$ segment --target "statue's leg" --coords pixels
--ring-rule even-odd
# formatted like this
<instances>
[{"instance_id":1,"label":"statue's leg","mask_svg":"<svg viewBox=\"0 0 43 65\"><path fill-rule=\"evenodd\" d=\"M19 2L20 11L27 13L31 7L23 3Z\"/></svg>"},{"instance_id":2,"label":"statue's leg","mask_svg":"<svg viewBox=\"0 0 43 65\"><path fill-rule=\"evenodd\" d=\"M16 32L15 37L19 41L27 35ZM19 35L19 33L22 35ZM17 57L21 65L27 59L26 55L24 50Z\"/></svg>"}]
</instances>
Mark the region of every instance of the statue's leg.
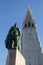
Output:
<instances>
[{"instance_id":1,"label":"statue's leg","mask_svg":"<svg viewBox=\"0 0 43 65\"><path fill-rule=\"evenodd\" d=\"M18 49L21 53L21 40L19 36L18 37Z\"/></svg>"},{"instance_id":2,"label":"statue's leg","mask_svg":"<svg viewBox=\"0 0 43 65\"><path fill-rule=\"evenodd\" d=\"M12 40L12 49L14 49L14 40Z\"/></svg>"},{"instance_id":3,"label":"statue's leg","mask_svg":"<svg viewBox=\"0 0 43 65\"><path fill-rule=\"evenodd\" d=\"M18 48L17 47L17 37L15 37L14 40L14 49Z\"/></svg>"}]
</instances>

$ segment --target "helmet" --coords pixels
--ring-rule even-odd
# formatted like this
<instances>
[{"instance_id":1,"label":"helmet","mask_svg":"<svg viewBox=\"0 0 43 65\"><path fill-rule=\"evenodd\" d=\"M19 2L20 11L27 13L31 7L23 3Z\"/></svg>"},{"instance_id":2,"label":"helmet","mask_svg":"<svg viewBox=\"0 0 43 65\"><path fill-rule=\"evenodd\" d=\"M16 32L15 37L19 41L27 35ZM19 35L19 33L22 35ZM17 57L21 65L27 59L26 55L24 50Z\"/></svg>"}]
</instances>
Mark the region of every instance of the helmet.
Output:
<instances>
[{"instance_id":1,"label":"helmet","mask_svg":"<svg viewBox=\"0 0 43 65\"><path fill-rule=\"evenodd\" d=\"M14 27L18 28L18 24L16 23L15 22Z\"/></svg>"}]
</instances>

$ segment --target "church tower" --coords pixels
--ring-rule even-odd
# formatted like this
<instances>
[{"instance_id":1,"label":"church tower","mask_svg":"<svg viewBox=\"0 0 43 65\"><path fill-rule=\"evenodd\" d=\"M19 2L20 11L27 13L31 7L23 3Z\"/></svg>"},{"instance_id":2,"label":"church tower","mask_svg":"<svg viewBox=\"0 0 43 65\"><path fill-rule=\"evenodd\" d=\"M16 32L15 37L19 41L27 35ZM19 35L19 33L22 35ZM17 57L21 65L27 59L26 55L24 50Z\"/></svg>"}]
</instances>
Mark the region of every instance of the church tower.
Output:
<instances>
[{"instance_id":1,"label":"church tower","mask_svg":"<svg viewBox=\"0 0 43 65\"><path fill-rule=\"evenodd\" d=\"M40 44L37 33L36 29L36 25L35 21L33 17L30 9L28 9L27 12L25 19L22 26L22 53L26 61L26 65L40 65L39 61L40 63L40 61L39 57L41 52Z\"/></svg>"}]
</instances>

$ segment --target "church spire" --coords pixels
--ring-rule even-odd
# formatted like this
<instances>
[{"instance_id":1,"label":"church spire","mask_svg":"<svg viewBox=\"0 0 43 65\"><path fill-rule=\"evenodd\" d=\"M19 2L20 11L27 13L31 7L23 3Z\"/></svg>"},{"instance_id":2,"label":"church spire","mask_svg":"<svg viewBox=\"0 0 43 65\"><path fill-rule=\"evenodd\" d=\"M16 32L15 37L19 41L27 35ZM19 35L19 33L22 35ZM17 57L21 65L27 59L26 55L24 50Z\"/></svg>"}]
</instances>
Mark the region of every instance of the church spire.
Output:
<instances>
[{"instance_id":1,"label":"church spire","mask_svg":"<svg viewBox=\"0 0 43 65\"><path fill-rule=\"evenodd\" d=\"M31 26L35 27L35 21L33 16L32 15L31 9L29 8L28 7L27 11L23 24L23 29L25 25L26 28L28 24L29 28L30 26L31 23Z\"/></svg>"},{"instance_id":2,"label":"church spire","mask_svg":"<svg viewBox=\"0 0 43 65\"><path fill-rule=\"evenodd\" d=\"M32 13L30 7L28 7L27 10L27 14L25 15L29 16L32 16Z\"/></svg>"}]
</instances>

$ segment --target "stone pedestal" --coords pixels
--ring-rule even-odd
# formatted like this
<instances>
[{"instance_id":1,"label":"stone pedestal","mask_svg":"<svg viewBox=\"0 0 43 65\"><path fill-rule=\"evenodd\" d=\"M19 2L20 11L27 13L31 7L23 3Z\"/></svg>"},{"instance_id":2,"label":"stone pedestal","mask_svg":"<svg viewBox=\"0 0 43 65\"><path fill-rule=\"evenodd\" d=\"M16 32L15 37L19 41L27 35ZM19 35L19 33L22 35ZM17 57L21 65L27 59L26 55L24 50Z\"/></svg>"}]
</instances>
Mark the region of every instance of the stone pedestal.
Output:
<instances>
[{"instance_id":1,"label":"stone pedestal","mask_svg":"<svg viewBox=\"0 0 43 65\"><path fill-rule=\"evenodd\" d=\"M13 50L9 50L8 53L7 60L6 61L6 65L25 65L25 60L21 53L17 50L11 49Z\"/></svg>"}]
</instances>

